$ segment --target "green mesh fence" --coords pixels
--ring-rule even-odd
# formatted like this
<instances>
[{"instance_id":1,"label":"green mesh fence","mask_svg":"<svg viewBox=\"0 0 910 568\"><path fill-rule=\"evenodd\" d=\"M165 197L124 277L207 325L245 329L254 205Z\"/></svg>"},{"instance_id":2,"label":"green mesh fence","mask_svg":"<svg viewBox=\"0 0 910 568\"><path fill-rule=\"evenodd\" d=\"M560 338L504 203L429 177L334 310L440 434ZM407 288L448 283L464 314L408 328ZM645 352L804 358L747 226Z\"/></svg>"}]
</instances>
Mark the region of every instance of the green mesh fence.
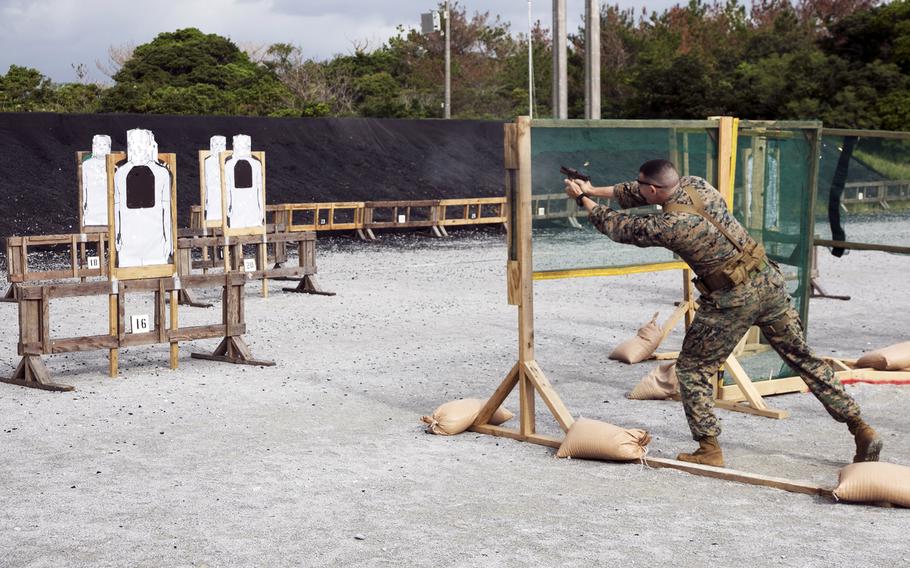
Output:
<instances>
[{"instance_id":1,"label":"green mesh fence","mask_svg":"<svg viewBox=\"0 0 910 568\"><path fill-rule=\"evenodd\" d=\"M578 169L591 176L594 185L607 185L634 179L642 162L663 157L675 163L682 174L703 177L716 186L718 121L703 121L608 121L586 122L533 121L531 125L533 259L535 272L624 267L675 261L673 253L659 247L642 248L614 243L600 234L589 224L586 213L564 196L560 165ZM734 199L734 214L765 247L770 258L780 264L787 277L789 291L805 322L807 318L813 221L812 211L817 172L816 152L819 123L741 122L737 147ZM744 354L739 359L754 381L794 374L772 350ZM635 212L646 213L652 208L642 208Z\"/></svg>"},{"instance_id":2,"label":"green mesh fence","mask_svg":"<svg viewBox=\"0 0 910 568\"><path fill-rule=\"evenodd\" d=\"M590 176L594 185L609 185L635 179L640 165L647 160L662 158L678 163L682 174L702 176L712 182L716 166L717 121L606 121L586 122L576 121L568 127L566 122L541 120L531 122L533 249L534 272L621 267L674 261L674 255L663 248L640 248L615 243L597 232L588 221L587 212L565 196L560 165L577 169ZM643 213L654 208L641 208L635 211Z\"/></svg>"},{"instance_id":3,"label":"green mesh fence","mask_svg":"<svg viewBox=\"0 0 910 568\"><path fill-rule=\"evenodd\" d=\"M875 133L864 131L824 130L820 155L820 174L818 180L816 207L816 234L822 239L864 244L910 247L910 132L894 133ZM845 255L844 249L833 248L836 257Z\"/></svg>"},{"instance_id":4,"label":"green mesh fence","mask_svg":"<svg viewBox=\"0 0 910 568\"><path fill-rule=\"evenodd\" d=\"M810 122L803 123L740 121L738 134L733 214L765 248L769 258L779 264L785 276L789 293L805 324L808 320L808 302L810 290L813 217L810 213L813 203L818 162L815 158L820 123ZM771 378L797 375L771 350L741 355L738 359L754 381Z\"/></svg>"}]
</instances>

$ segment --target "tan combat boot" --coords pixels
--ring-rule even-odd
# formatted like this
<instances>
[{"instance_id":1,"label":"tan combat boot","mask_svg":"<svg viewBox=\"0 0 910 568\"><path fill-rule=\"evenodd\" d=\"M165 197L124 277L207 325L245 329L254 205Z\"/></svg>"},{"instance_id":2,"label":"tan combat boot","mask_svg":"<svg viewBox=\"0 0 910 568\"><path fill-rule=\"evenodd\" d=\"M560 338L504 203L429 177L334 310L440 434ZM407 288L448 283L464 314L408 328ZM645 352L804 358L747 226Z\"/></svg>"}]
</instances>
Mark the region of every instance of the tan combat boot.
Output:
<instances>
[{"instance_id":1,"label":"tan combat boot","mask_svg":"<svg viewBox=\"0 0 910 568\"><path fill-rule=\"evenodd\" d=\"M687 462L713 466L718 467L724 467L723 454L716 437L711 436L699 439L699 448L693 453L682 453L677 456L677 460Z\"/></svg>"},{"instance_id":2,"label":"tan combat boot","mask_svg":"<svg viewBox=\"0 0 910 568\"><path fill-rule=\"evenodd\" d=\"M876 431L861 419L857 419L848 423L849 432L854 435L856 447L856 452L852 462L878 462L883 443Z\"/></svg>"}]
</instances>

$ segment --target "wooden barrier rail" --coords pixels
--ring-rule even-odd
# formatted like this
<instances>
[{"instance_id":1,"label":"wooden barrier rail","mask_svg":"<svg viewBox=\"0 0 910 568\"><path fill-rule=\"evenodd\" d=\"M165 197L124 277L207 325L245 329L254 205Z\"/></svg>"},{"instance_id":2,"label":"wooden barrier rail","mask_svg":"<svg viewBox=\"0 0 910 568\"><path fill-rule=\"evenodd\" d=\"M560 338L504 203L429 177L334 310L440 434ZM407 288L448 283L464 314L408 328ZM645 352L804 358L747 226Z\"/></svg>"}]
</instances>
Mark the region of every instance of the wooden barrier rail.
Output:
<instances>
[{"instance_id":1,"label":"wooden barrier rail","mask_svg":"<svg viewBox=\"0 0 910 568\"><path fill-rule=\"evenodd\" d=\"M15 301L15 292L18 284L30 282L65 279L81 279L107 276L106 265L103 261L107 242L107 233L83 233L31 236L13 236L6 239L7 274L10 287L0 301ZM45 248L68 247L69 266L67 268L50 270L33 268L29 264L30 249ZM89 268L86 254L89 245L93 246L95 255L99 260L97 268Z\"/></svg>"},{"instance_id":2,"label":"wooden barrier rail","mask_svg":"<svg viewBox=\"0 0 910 568\"><path fill-rule=\"evenodd\" d=\"M284 231L283 226L277 225L264 235L242 235L223 237L218 230L208 229L208 235L200 234L201 229L180 229L178 240L178 273L190 274L192 269L215 270L228 266L230 271L244 273L249 280L262 280L262 296L267 297L267 283L269 279L299 281L296 288L284 288L285 291L325 295L335 295L319 288L315 280L316 269L316 233L311 231ZM245 267L243 245L256 245L255 269L248 271ZM288 261L287 247L292 243L297 243L298 266L284 266ZM202 250L201 260L192 260L192 250ZM217 258L216 251L221 251L223 256L226 249L228 257L227 262Z\"/></svg>"},{"instance_id":3,"label":"wooden barrier rail","mask_svg":"<svg viewBox=\"0 0 910 568\"><path fill-rule=\"evenodd\" d=\"M910 201L910 181L904 180L880 180L876 181L852 182L845 184L844 192L842 198L842 203L847 204L867 203L872 202L880 205L885 209L889 209L889 201Z\"/></svg>"},{"instance_id":4,"label":"wooden barrier rail","mask_svg":"<svg viewBox=\"0 0 910 568\"><path fill-rule=\"evenodd\" d=\"M179 229L177 269L181 279L191 276L194 269L210 270L223 268L223 261L215 261L214 251L226 245L230 248L231 271L245 273L246 279L262 281L265 291L268 279L299 280L299 285L286 291L328 295L335 295L320 289L315 280L316 269L314 232L289 232L280 227L265 235L265 247L256 247L256 270L244 271L243 245L262 245L263 235L228 236L225 240L218 229L208 229L204 236L199 229ZM17 236L7 238L8 279L11 284L2 301L16 302L16 291L22 283L55 281L99 277L107 277L105 250L107 243L107 233L65 235ZM68 247L68 252L62 255L69 258L70 264L66 269L39 270L29 266L29 253L35 254L33 248ZM196 307L210 307L211 305L195 301L188 289L180 289L179 303ZM283 266L288 262L287 246L297 242L299 262L297 266ZM98 258L98 268L87 268L86 245L94 246L93 252ZM202 250L202 259L193 261L192 256L194 250Z\"/></svg>"},{"instance_id":5,"label":"wooden barrier rail","mask_svg":"<svg viewBox=\"0 0 910 568\"><path fill-rule=\"evenodd\" d=\"M363 222L364 202L331 202L327 203L307 203L266 205L267 218L270 213L274 224L284 226L290 231L330 231L363 230ZM348 217L340 220L339 216Z\"/></svg>"},{"instance_id":6,"label":"wooden barrier rail","mask_svg":"<svg viewBox=\"0 0 910 568\"><path fill-rule=\"evenodd\" d=\"M447 236L446 227L479 225L502 224L506 222L505 211L506 201L504 197L453 199L315 203L283 204L266 205L267 219L275 227L282 226L291 231L307 230L312 231L354 231L362 240L376 240L373 230L428 228L437 236ZM201 226L202 212L200 206L194 206L191 215L191 223L193 227ZM305 214L305 218L300 219L300 214Z\"/></svg>"},{"instance_id":7,"label":"wooden barrier rail","mask_svg":"<svg viewBox=\"0 0 910 568\"><path fill-rule=\"evenodd\" d=\"M399 229L430 228L434 235L443 236L439 229L439 200L416 200L412 201L373 201L364 203L363 225L361 237L365 237L370 240L377 240L373 230L386 229Z\"/></svg>"},{"instance_id":8,"label":"wooden barrier rail","mask_svg":"<svg viewBox=\"0 0 910 568\"><path fill-rule=\"evenodd\" d=\"M192 357L240 364L271 365L275 363L255 360L241 337L246 331L244 315L244 287L247 280L243 274L230 273L221 275L192 275L179 278L160 278L125 281L72 282L59 284L25 285L16 292L19 306L19 339L17 352L22 357L12 378L0 378L0 382L48 390L73 390L72 386L53 382L41 356L54 354L105 349L109 350L109 373L113 377L118 375L119 348L142 345L170 344L170 368L175 369L177 365L179 341L223 337L222 342L212 354L193 353ZM72 337L60 339L51 338L50 301L56 299L100 295L109 295L109 334ZM186 288L223 288L222 320L220 324L179 327L177 292ZM154 330L126 333L125 314L126 295L141 292L154 294Z\"/></svg>"},{"instance_id":9,"label":"wooden barrier rail","mask_svg":"<svg viewBox=\"0 0 910 568\"><path fill-rule=\"evenodd\" d=\"M487 198L447 199L439 201L439 227L443 235L447 235L445 227L454 226L463 226L489 224L503 224L507 222L505 197ZM448 217L449 208L460 210L460 216ZM485 211L492 208L493 214L488 216Z\"/></svg>"}]
</instances>

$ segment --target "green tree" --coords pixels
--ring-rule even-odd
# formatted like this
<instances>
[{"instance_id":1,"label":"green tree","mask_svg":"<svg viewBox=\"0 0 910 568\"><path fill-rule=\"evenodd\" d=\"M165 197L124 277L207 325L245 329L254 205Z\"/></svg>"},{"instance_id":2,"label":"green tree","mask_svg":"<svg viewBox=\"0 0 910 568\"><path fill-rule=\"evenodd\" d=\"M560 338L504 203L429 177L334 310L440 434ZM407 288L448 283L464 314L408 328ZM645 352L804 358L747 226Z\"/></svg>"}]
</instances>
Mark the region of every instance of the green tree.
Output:
<instances>
[{"instance_id":1,"label":"green tree","mask_svg":"<svg viewBox=\"0 0 910 568\"><path fill-rule=\"evenodd\" d=\"M51 81L37 70L15 65L11 65L6 74L0 77L0 112L16 112L47 111L54 110L53 89Z\"/></svg>"},{"instance_id":2,"label":"green tree","mask_svg":"<svg viewBox=\"0 0 910 568\"><path fill-rule=\"evenodd\" d=\"M283 113L292 97L270 68L255 63L231 41L215 34L205 34L193 27L159 35L151 42L137 47L131 57L113 77L115 85L103 94L102 109L108 112L142 112L166 114L221 114L264 115Z\"/></svg>"}]
</instances>

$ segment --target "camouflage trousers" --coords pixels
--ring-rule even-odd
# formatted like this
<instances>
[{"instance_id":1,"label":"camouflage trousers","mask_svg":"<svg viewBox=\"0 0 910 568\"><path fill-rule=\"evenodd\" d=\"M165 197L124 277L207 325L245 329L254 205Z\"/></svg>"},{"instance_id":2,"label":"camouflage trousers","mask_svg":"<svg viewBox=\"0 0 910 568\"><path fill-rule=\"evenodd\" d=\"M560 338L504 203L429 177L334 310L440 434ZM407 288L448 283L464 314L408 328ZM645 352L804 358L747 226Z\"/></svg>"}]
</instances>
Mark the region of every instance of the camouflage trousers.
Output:
<instances>
[{"instance_id":1,"label":"camouflage trousers","mask_svg":"<svg viewBox=\"0 0 910 568\"><path fill-rule=\"evenodd\" d=\"M717 371L741 339L752 325L758 325L772 347L788 365L800 375L811 391L835 420L846 422L860 417L860 408L851 396L847 393L829 365L815 356L808 347L798 313L793 307L780 270L774 266L770 266L749 281L730 290L717 291L700 298L700 306L686 334L677 364L677 374L686 417L694 439L720 435L720 428L714 410L713 385Z\"/></svg>"}]
</instances>

